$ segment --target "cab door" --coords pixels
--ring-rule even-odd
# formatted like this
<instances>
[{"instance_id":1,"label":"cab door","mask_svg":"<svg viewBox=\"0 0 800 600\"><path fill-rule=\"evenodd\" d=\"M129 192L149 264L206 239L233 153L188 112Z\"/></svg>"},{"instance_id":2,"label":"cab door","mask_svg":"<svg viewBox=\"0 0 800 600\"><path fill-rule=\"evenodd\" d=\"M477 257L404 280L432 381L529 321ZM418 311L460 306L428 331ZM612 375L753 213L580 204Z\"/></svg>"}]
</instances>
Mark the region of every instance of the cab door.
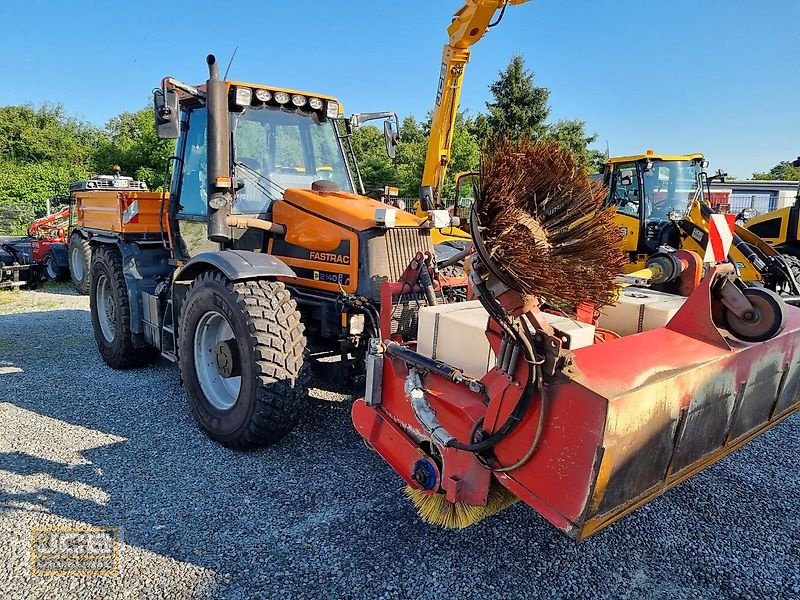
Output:
<instances>
[{"instance_id":1,"label":"cab door","mask_svg":"<svg viewBox=\"0 0 800 600\"><path fill-rule=\"evenodd\" d=\"M614 205L616 209L615 221L623 234L622 249L631 254L631 261L635 262L639 246L641 226L641 197L636 163L631 162L612 165L605 184L609 189L609 195L606 206Z\"/></svg>"},{"instance_id":2,"label":"cab door","mask_svg":"<svg viewBox=\"0 0 800 600\"><path fill-rule=\"evenodd\" d=\"M174 203L172 224L175 235L175 252L177 258L184 260L203 252L220 250L220 245L209 240L207 236L207 144L206 140L207 114L205 107L200 107L184 112L182 130L177 147L181 160L176 163L173 176L171 195Z\"/></svg>"}]
</instances>

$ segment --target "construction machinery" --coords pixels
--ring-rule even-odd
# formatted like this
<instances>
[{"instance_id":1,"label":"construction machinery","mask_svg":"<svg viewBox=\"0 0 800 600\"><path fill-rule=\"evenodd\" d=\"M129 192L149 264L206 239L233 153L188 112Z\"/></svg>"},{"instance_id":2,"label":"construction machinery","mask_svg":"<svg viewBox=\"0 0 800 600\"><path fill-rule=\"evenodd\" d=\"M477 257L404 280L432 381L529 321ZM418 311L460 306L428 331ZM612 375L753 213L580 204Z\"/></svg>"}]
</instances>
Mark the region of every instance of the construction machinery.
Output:
<instances>
[{"instance_id":1,"label":"construction machinery","mask_svg":"<svg viewBox=\"0 0 800 600\"><path fill-rule=\"evenodd\" d=\"M98 349L106 364L119 369L145 365L160 355L178 364L194 418L211 437L231 447L246 448L272 443L287 433L298 419L307 394L308 352L340 354L339 371L362 366L367 340L376 335L380 286L384 281L398 281L411 260L421 253L434 263L431 228L448 226L447 211L432 211L424 219L358 194L350 164L349 128L372 118L390 118L385 127L387 150L394 154L396 117L393 113L368 113L344 119L341 104L332 96L220 79L215 57L208 56L209 78L203 86L191 86L167 77L154 95L156 129L161 138L178 138L168 193L110 190L79 195L78 211L82 224L76 230L91 246L90 298L92 321ZM420 296L410 295L396 309L396 331L414 324Z\"/></svg>"},{"instance_id":2,"label":"construction machinery","mask_svg":"<svg viewBox=\"0 0 800 600\"><path fill-rule=\"evenodd\" d=\"M797 274L800 278L800 183L799 181L796 199L793 206L770 211L766 213L748 218L749 215L742 215L745 222L743 226L746 230L759 237L778 251L793 258L792 264L797 266ZM791 163L793 167L800 168L800 156L799 158Z\"/></svg>"},{"instance_id":3,"label":"construction machinery","mask_svg":"<svg viewBox=\"0 0 800 600\"><path fill-rule=\"evenodd\" d=\"M432 303L420 309L416 336L401 339L392 330L392 301L421 288L433 273L420 263L397 283L383 283L380 336L370 343L365 397L354 402L352 419L361 436L406 482L408 494L425 520L449 527L463 527L521 500L560 530L579 540L593 534L720 459L800 409L800 310L786 305L774 291L745 285L730 262L704 264L699 253L672 249L653 256L637 273L615 278L613 271L628 260L618 249L619 233L612 210L602 208L607 195L554 146L502 144L484 157L471 228L476 253L470 261L469 285L477 300L455 304ZM680 293L662 293L649 286L674 282Z\"/></svg>"},{"instance_id":4,"label":"construction machinery","mask_svg":"<svg viewBox=\"0 0 800 600\"><path fill-rule=\"evenodd\" d=\"M455 13L448 29L449 40L444 46L434 105L431 115L431 129L425 158L424 169L420 190L420 200L417 206L417 215L424 218L429 210L446 208L441 197L446 173L450 160L454 132L465 70L470 58L470 48L482 38L488 30L499 24L508 5L524 4L530 0L469 0ZM433 231L433 240L436 245L446 243L460 250L470 243L470 235L460 227L452 226ZM445 249L443 256L447 257L448 253Z\"/></svg>"},{"instance_id":5,"label":"construction machinery","mask_svg":"<svg viewBox=\"0 0 800 600\"><path fill-rule=\"evenodd\" d=\"M69 277L69 269L67 257L67 249L65 241L69 223L70 207L66 206L58 211L33 221L28 229L28 235L30 239L31 251L31 260L41 265L42 272L46 279L51 282L66 281Z\"/></svg>"},{"instance_id":6,"label":"construction machinery","mask_svg":"<svg viewBox=\"0 0 800 600\"><path fill-rule=\"evenodd\" d=\"M628 254L630 263L625 270L634 271L642 267L650 257L662 247L681 248L703 254L707 248L714 212L704 195L708 194L704 168L707 164L702 154L667 156L648 150L645 154L609 158L602 175L609 192L607 205L616 206L618 226L623 233L622 247ZM732 237L729 258L736 266L743 280L778 291L794 303L800 299L800 261L771 246L758 232L732 223L730 227Z\"/></svg>"},{"instance_id":7,"label":"construction machinery","mask_svg":"<svg viewBox=\"0 0 800 600\"><path fill-rule=\"evenodd\" d=\"M43 278L52 282L65 281L69 276L65 238L69 221L69 205L51 214L48 201L48 214L33 221L28 227L27 236L12 236L0 238L0 288L37 287Z\"/></svg>"}]
</instances>

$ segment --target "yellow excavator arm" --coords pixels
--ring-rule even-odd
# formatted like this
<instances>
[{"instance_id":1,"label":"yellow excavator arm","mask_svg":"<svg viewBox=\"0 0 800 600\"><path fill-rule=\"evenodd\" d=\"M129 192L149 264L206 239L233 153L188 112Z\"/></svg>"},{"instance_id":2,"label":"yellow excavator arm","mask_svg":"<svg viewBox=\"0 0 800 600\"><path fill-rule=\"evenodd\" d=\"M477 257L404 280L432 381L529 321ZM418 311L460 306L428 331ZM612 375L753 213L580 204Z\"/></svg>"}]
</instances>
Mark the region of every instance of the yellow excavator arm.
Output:
<instances>
[{"instance_id":1,"label":"yellow excavator arm","mask_svg":"<svg viewBox=\"0 0 800 600\"><path fill-rule=\"evenodd\" d=\"M508 5L522 4L531 0L468 0L455 14L452 22L448 28L449 42L444 46L440 73L432 115L430 135L420 193L419 211L423 212L435 208L439 203L443 182L450 157L454 126L459 104L464 72L470 56L470 47L480 40L488 29L499 21ZM497 19L493 22L497 10L501 11Z\"/></svg>"}]
</instances>

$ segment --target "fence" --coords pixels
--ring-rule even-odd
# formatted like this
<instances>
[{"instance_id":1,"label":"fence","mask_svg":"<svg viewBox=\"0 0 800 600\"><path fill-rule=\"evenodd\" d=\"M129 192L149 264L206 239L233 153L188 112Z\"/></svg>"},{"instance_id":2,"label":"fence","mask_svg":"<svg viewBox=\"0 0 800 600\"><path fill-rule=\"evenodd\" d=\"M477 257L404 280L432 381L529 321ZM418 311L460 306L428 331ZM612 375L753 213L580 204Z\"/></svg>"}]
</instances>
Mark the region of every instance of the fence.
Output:
<instances>
[{"instance_id":1,"label":"fence","mask_svg":"<svg viewBox=\"0 0 800 600\"><path fill-rule=\"evenodd\" d=\"M752 208L756 210L758 215L777 209L777 196L773 194L752 194L744 193L742 194L731 194L729 198L730 212L736 214L746 208Z\"/></svg>"}]
</instances>

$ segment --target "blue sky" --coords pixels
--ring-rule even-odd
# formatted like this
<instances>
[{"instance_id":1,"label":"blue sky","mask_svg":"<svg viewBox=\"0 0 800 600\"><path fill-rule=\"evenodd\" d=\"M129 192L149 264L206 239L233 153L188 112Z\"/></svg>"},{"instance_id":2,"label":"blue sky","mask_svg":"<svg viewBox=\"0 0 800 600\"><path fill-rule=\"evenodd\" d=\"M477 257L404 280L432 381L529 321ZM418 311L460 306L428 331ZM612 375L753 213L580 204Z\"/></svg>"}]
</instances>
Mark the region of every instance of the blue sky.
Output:
<instances>
[{"instance_id":1,"label":"blue sky","mask_svg":"<svg viewBox=\"0 0 800 600\"><path fill-rule=\"evenodd\" d=\"M462 107L476 114L490 97L488 87L515 52L523 55L538 84L550 88L553 118L579 118L600 135L599 148L609 144L612 154L640 153L649 147L664 153L704 152L716 167L742 178L800 153L800 0L673 0L649 3L640 0L538 0L508 9L504 21L474 47L463 90ZM141 108L164 74L192 83L206 79L204 56L213 51L225 64L236 46L240 47L230 77L338 95L348 111L390 110L423 118L432 105L446 28L461 0L262 1L195 0L108 2L86 0L5 0L0 7L4 31L0 39L0 104L58 102L78 117L100 125L120 111Z\"/></svg>"}]
</instances>

